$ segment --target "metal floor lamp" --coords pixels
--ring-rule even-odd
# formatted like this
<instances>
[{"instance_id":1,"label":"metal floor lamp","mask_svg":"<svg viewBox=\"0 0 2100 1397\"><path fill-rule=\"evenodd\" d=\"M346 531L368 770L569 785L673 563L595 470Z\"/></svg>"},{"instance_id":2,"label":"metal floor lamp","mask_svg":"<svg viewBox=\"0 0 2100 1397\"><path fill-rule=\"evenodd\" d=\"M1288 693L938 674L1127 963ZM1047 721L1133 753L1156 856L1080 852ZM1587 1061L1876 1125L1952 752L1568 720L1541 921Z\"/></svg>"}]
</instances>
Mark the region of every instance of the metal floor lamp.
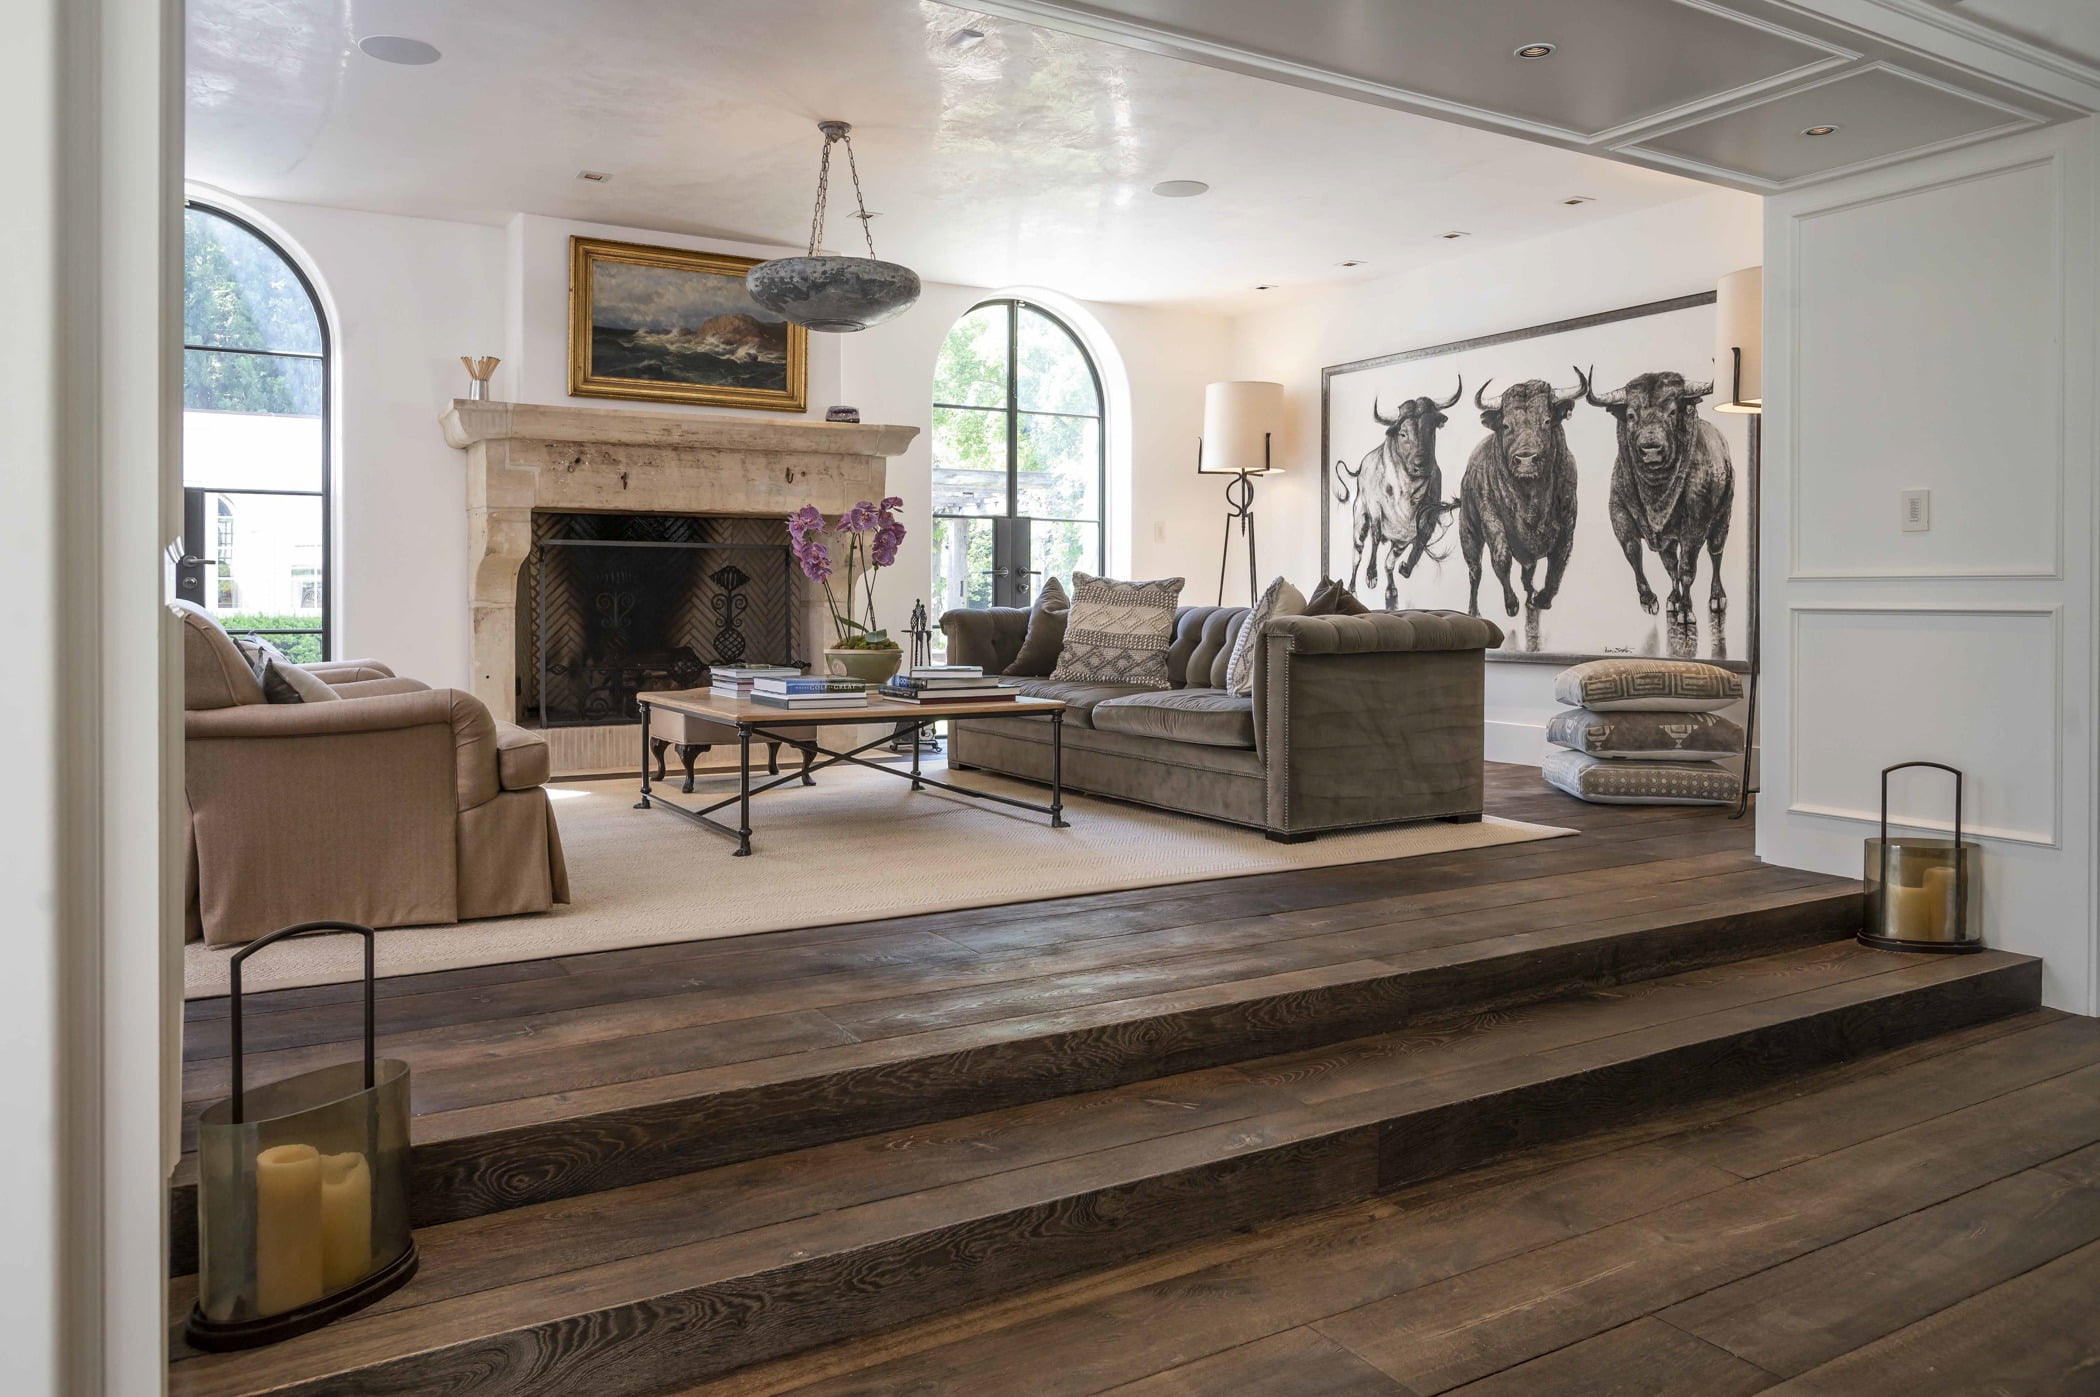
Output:
<instances>
[{"instance_id":1,"label":"metal floor lamp","mask_svg":"<svg viewBox=\"0 0 2100 1397\"><path fill-rule=\"evenodd\" d=\"M1204 430L1198 446L1197 473L1232 476L1225 492L1228 506L1221 549L1218 605L1224 605L1226 570L1235 526L1245 542L1249 581L1248 601L1251 606L1260 594L1253 509L1253 477L1280 471L1273 457L1273 442L1283 417L1283 385L1264 381L1231 381L1208 384L1205 395Z\"/></svg>"}]
</instances>

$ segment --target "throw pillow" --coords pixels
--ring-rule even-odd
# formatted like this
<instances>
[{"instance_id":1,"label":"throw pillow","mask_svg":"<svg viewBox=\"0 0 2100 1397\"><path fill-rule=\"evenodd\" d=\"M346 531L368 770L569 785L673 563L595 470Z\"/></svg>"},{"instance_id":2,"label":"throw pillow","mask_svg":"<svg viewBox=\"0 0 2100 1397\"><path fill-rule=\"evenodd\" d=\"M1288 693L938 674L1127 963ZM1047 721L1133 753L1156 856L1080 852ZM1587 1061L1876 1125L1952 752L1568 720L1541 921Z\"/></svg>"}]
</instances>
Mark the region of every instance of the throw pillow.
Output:
<instances>
[{"instance_id":1,"label":"throw pillow","mask_svg":"<svg viewBox=\"0 0 2100 1397\"><path fill-rule=\"evenodd\" d=\"M334 688L299 665L274 657L266 660L261 682L265 697L271 704L336 701L341 697Z\"/></svg>"},{"instance_id":2,"label":"throw pillow","mask_svg":"<svg viewBox=\"0 0 2100 1397\"><path fill-rule=\"evenodd\" d=\"M1179 577L1144 581L1117 581L1075 571L1062 652L1050 677L1054 681L1122 685L1159 689L1169 688L1168 652L1173 636L1179 594L1185 580Z\"/></svg>"},{"instance_id":3,"label":"throw pillow","mask_svg":"<svg viewBox=\"0 0 2100 1397\"><path fill-rule=\"evenodd\" d=\"M1540 773L1550 785L1590 803L1642 805L1733 805L1739 796L1740 778L1731 768L1708 761L1667 762L1603 761L1585 753L1567 750L1549 752Z\"/></svg>"},{"instance_id":4,"label":"throw pillow","mask_svg":"<svg viewBox=\"0 0 2100 1397\"><path fill-rule=\"evenodd\" d=\"M1054 575L1046 580L1031 606L1025 638L1014 660L1002 673L1011 676L1046 677L1054 671L1063 647L1071 602L1062 585Z\"/></svg>"},{"instance_id":5,"label":"throw pillow","mask_svg":"<svg viewBox=\"0 0 2100 1397\"><path fill-rule=\"evenodd\" d=\"M1234 695L1247 696L1252 695L1259 650L1259 637L1264 624L1274 617L1302 615L1307 612L1307 600L1297 588L1279 575L1264 591L1239 631L1227 669L1227 687Z\"/></svg>"},{"instance_id":6,"label":"throw pillow","mask_svg":"<svg viewBox=\"0 0 2100 1397\"><path fill-rule=\"evenodd\" d=\"M1338 580L1324 577L1308 600L1303 615L1369 615L1370 609Z\"/></svg>"},{"instance_id":7,"label":"throw pillow","mask_svg":"<svg viewBox=\"0 0 2100 1397\"><path fill-rule=\"evenodd\" d=\"M1708 664L1679 660L1623 658L1591 661L1562 671L1556 679L1555 699L1568 707L1588 709L1593 712L1628 711L1700 712L1726 708L1742 697L1742 681L1736 673Z\"/></svg>"},{"instance_id":8,"label":"throw pillow","mask_svg":"<svg viewBox=\"0 0 2100 1397\"><path fill-rule=\"evenodd\" d=\"M1601 713L1583 709L1568 709L1550 719L1546 737L1551 744L1610 760L1717 761L1742 756L1744 737L1741 725L1715 712L1614 711Z\"/></svg>"}]
</instances>

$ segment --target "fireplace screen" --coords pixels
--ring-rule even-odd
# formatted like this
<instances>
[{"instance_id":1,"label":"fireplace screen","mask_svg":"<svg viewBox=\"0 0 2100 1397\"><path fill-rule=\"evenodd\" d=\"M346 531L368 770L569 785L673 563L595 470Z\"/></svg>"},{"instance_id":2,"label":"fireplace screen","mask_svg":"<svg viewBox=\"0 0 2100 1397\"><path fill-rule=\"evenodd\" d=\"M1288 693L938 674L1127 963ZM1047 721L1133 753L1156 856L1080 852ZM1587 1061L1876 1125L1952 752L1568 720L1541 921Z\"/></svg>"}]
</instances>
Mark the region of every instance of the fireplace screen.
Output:
<instances>
[{"instance_id":1,"label":"fireplace screen","mask_svg":"<svg viewBox=\"0 0 2100 1397\"><path fill-rule=\"evenodd\" d=\"M783 520L669 515L534 513L534 549L521 578L527 664L520 665L520 721L547 727L639 722L638 693L705 686L711 664L796 663L796 586Z\"/></svg>"}]
</instances>

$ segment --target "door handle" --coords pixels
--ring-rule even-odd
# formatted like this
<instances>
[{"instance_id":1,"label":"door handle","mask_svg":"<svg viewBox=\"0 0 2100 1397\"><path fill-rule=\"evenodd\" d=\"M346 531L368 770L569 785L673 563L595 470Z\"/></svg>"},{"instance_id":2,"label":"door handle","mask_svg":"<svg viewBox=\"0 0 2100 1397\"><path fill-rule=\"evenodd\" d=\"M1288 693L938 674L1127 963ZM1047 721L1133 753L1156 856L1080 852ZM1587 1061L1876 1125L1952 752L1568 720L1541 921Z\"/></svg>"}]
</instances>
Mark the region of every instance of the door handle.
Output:
<instances>
[{"instance_id":1,"label":"door handle","mask_svg":"<svg viewBox=\"0 0 2100 1397\"><path fill-rule=\"evenodd\" d=\"M186 553L179 557L177 561L179 566L217 565L220 560L213 558L205 558Z\"/></svg>"}]
</instances>

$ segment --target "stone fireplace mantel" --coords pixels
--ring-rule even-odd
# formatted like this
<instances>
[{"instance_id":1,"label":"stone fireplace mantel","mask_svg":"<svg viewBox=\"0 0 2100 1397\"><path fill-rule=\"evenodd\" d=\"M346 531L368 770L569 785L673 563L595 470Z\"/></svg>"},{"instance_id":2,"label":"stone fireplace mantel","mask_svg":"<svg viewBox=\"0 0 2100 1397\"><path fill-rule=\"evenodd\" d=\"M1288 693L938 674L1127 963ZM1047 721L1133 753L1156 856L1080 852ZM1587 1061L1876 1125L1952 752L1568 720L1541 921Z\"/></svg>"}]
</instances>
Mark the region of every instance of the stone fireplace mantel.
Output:
<instances>
[{"instance_id":1,"label":"stone fireplace mantel","mask_svg":"<svg viewBox=\"0 0 2100 1397\"><path fill-rule=\"evenodd\" d=\"M441 419L445 440L467 455L473 691L499 718L513 716L517 700L517 602L519 573L532 547L532 514L536 510L782 517L808 503L830 516L885 494L887 459L902 452L919 432L916 426L842 423L740 416L654 413L592 407L458 400L453 402ZM805 634L820 634L821 616Z\"/></svg>"}]
</instances>

